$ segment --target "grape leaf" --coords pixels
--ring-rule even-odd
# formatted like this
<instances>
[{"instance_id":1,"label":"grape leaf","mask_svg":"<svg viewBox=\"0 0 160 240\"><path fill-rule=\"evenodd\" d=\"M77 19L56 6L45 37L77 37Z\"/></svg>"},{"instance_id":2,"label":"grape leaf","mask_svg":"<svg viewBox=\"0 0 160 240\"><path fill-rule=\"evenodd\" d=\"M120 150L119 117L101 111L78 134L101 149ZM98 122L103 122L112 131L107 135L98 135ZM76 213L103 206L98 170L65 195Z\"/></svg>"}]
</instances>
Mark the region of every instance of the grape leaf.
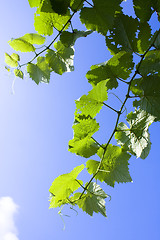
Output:
<instances>
[{"instance_id":1,"label":"grape leaf","mask_svg":"<svg viewBox=\"0 0 160 240\"><path fill-rule=\"evenodd\" d=\"M92 118L96 116L96 115L101 109L103 105L103 102L107 100L107 94L106 81L102 81L96 85L91 91L89 91L88 95L84 95L78 100L76 100L76 114L80 114L79 113L86 115L90 115Z\"/></svg>"},{"instance_id":2,"label":"grape leaf","mask_svg":"<svg viewBox=\"0 0 160 240\"><path fill-rule=\"evenodd\" d=\"M142 75L142 76L154 73L158 73L160 75L159 71L160 67L160 50L152 50L147 53L145 58L142 62L140 66L139 71Z\"/></svg>"},{"instance_id":3,"label":"grape leaf","mask_svg":"<svg viewBox=\"0 0 160 240\"><path fill-rule=\"evenodd\" d=\"M28 63L27 67L27 71L32 79L33 80L34 80L36 84L39 84L40 82L49 83L50 78L50 74L51 70L50 70L45 58L46 57L38 57L37 60L37 64L29 63Z\"/></svg>"},{"instance_id":4,"label":"grape leaf","mask_svg":"<svg viewBox=\"0 0 160 240\"><path fill-rule=\"evenodd\" d=\"M139 23L139 27L138 31L139 30L137 42L137 49L139 54L144 54L146 50L147 50L151 43L151 29L150 25L146 22L142 23Z\"/></svg>"},{"instance_id":5,"label":"grape leaf","mask_svg":"<svg viewBox=\"0 0 160 240\"><path fill-rule=\"evenodd\" d=\"M68 204L68 200L67 200L70 195L80 187L80 183L82 186L83 182L80 180L77 181L76 179L80 172L84 169L84 165L83 164L79 166L78 166L75 168L69 173L58 176L53 182L49 190L52 195L52 196L50 204L50 208L60 207L63 204L67 202Z\"/></svg>"},{"instance_id":6,"label":"grape leaf","mask_svg":"<svg viewBox=\"0 0 160 240\"><path fill-rule=\"evenodd\" d=\"M160 51L160 33L157 35L157 30L154 35L155 36L157 36L155 42L154 43L155 48L156 46L156 49L159 49Z\"/></svg>"},{"instance_id":7,"label":"grape leaf","mask_svg":"<svg viewBox=\"0 0 160 240\"><path fill-rule=\"evenodd\" d=\"M129 53L124 51L121 51L114 56L108 61L105 62L101 64L91 66L91 70L87 72L86 76L89 82L90 83L94 86L95 85L99 82L103 80L107 80L107 81L106 85L108 89L116 88L118 86L117 79L118 77L123 79L126 80L129 76L134 66L132 56L133 55Z\"/></svg>"},{"instance_id":8,"label":"grape leaf","mask_svg":"<svg viewBox=\"0 0 160 240\"><path fill-rule=\"evenodd\" d=\"M17 62L19 59L19 55L14 53L11 55L10 55L7 53L5 53L5 60L6 64L10 66L11 67L17 67L18 66L18 62Z\"/></svg>"},{"instance_id":9,"label":"grape leaf","mask_svg":"<svg viewBox=\"0 0 160 240\"><path fill-rule=\"evenodd\" d=\"M121 11L121 7L119 6L121 2L121 0L104 1L105 0L94 0L94 6L91 8L89 8L85 7L81 9L80 18L81 22L85 25L87 29L91 29L91 30L99 32L105 35L106 35L108 29L112 28L113 26L114 20L114 16L116 11Z\"/></svg>"},{"instance_id":10,"label":"grape leaf","mask_svg":"<svg viewBox=\"0 0 160 240\"><path fill-rule=\"evenodd\" d=\"M150 18L153 12L153 10L151 8L152 4L152 0L133 0L134 8L134 10L136 15L142 22L149 21Z\"/></svg>"},{"instance_id":11,"label":"grape leaf","mask_svg":"<svg viewBox=\"0 0 160 240\"><path fill-rule=\"evenodd\" d=\"M117 14L115 18L114 25L114 26L109 32L106 37L106 44L109 50L113 55L119 52L120 51L133 52L137 52L137 44L136 33L138 29L138 20L123 14Z\"/></svg>"},{"instance_id":12,"label":"grape leaf","mask_svg":"<svg viewBox=\"0 0 160 240\"><path fill-rule=\"evenodd\" d=\"M46 35L52 35L53 33L53 27L54 27L59 31L61 31L63 27L65 28L64 29L67 29L69 25L69 22L66 26L66 24L70 18L70 14L68 11L67 14L65 16L61 16L56 13L51 13L41 12L37 10L36 14L35 12L34 23L35 29L39 34ZM65 25L65 27L64 26Z\"/></svg>"},{"instance_id":13,"label":"grape leaf","mask_svg":"<svg viewBox=\"0 0 160 240\"><path fill-rule=\"evenodd\" d=\"M144 111L140 109L130 113L127 116L127 122L129 123L130 127L129 129L125 123L120 123L118 126L117 131L115 134L115 138L117 139L117 143L124 147L127 150L138 157L145 158L148 156L150 149L150 136L148 130L149 126L153 123L155 118L149 114L145 111Z\"/></svg>"},{"instance_id":14,"label":"grape leaf","mask_svg":"<svg viewBox=\"0 0 160 240\"><path fill-rule=\"evenodd\" d=\"M31 44L35 44L40 45L44 44L45 40L45 37L42 36L38 34L34 33L28 33L26 34L22 37L20 38L23 39Z\"/></svg>"},{"instance_id":15,"label":"grape leaf","mask_svg":"<svg viewBox=\"0 0 160 240\"><path fill-rule=\"evenodd\" d=\"M28 52L35 51L35 47L29 42L24 39L23 40L23 36L22 38L12 39L8 42L9 44L14 50L24 52Z\"/></svg>"},{"instance_id":16,"label":"grape leaf","mask_svg":"<svg viewBox=\"0 0 160 240\"><path fill-rule=\"evenodd\" d=\"M93 216L93 212L100 213L104 216L106 217L106 215L105 200L103 200L109 196L101 189L101 187L94 182L91 182L88 188L88 190L86 194L83 194L83 195L80 199L81 193L75 193L73 197L72 196L71 201L75 202L78 206L80 208L84 211L91 216Z\"/></svg>"},{"instance_id":17,"label":"grape leaf","mask_svg":"<svg viewBox=\"0 0 160 240\"><path fill-rule=\"evenodd\" d=\"M139 107L152 115L158 119L156 120L160 120L160 99L160 76L156 75L152 75L144 77L142 82L140 85L140 89L144 90L143 91L143 96L138 102L137 99L134 103L135 108L136 107L141 106Z\"/></svg>"},{"instance_id":18,"label":"grape leaf","mask_svg":"<svg viewBox=\"0 0 160 240\"><path fill-rule=\"evenodd\" d=\"M14 72L15 76L23 79L24 74L23 73L22 71L18 69L14 69Z\"/></svg>"},{"instance_id":19,"label":"grape leaf","mask_svg":"<svg viewBox=\"0 0 160 240\"><path fill-rule=\"evenodd\" d=\"M29 3L31 8L35 7L39 7L40 5L41 0L28 0Z\"/></svg>"},{"instance_id":20,"label":"grape leaf","mask_svg":"<svg viewBox=\"0 0 160 240\"><path fill-rule=\"evenodd\" d=\"M83 7L84 1L80 0L71 0L70 3L70 7L72 10L73 11L77 11L81 9Z\"/></svg>"},{"instance_id":21,"label":"grape leaf","mask_svg":"<svg viewBox=\"0 0 160 240\"><path fill-rule=\"evenodd\" d=\"M95 178L105 182L109 185L113 187L114 187L116 181L118 183L123 183L130 182L132 181L131 177L129 173L128 165L129 165L128 161L130 157L130 155L117 146L113 146L111 143L110 145L108 145L107 149L101 162L93 160L88 160L86 164L88 172L91 174L95 174L96 173L99 166L100 166L100 171L96 174ZM100 148L97 153L98 154L100 158L102 158L104 151L104 149Z\"/></svg>"},{"instance_id":22,"label":"grape leaf","mask_svg":"<svg viewBox=\"0 0 160 240\"><path fill-rule=\"evenodd\" d=\"M55 49L56 47L57 52L54 51L49 49L47 52L46 56L46 60L49 65L52 69L53 71L61 75L65 72L69 72L74 70L73 62L74 54L74 48L72 47L66 48L60 41L54 44Z\"/></svg>"},{"instance_id":23,"label":"grape leaf","mask_svg":"<svg viewBox=\"0 0 160 240\"><path fill-rule=\"evenodd\" d=\"M73 127L74 133L74 137L73 139L69 141L69 151L76 154L84 157L87 158L95 154L97 151L99 147L91 137L99 128L99 124L97 123L95 119L93 119L87 118L89 119L84 119L79 122L81 123L74 124Z\"/></svg>"},{"instance_id":24,"label":"grape leaf","mask_svg":"<svg viewBox=\"0 0 160 240\"><path fill-rule=\"evenodd\" d=\"M50 0L50 1L53 11L61 15L65 15L67 12L68 6L69 8L70 2L72 0Z\"/></svg>"},{"instance_id":25,"label":"grape leaf","mask_svg":"<svg viewBox=\"0 0 160 240\"><path fill-rule=\"evenodd\" d=\"M65 47L69 47L74 45L77 39L81 37L86 37L92 33L94 31L79 31L76 29L75 28L73 32L63 31L60 37L60 40Z\"/></svg>"},{"instance_id":26,"label":"grape leaf","mask_svg":"<svg viewBox=\"0 0 160 240\"><path fill-rule=\"evenodd\" d=\"M140 78L138 79L134 79L131 83L130 89L135 96L139 96L142 97L143 95L143 91L140 86L141 86L143 79L144 78Z\"/></svg>"}]
</instances>

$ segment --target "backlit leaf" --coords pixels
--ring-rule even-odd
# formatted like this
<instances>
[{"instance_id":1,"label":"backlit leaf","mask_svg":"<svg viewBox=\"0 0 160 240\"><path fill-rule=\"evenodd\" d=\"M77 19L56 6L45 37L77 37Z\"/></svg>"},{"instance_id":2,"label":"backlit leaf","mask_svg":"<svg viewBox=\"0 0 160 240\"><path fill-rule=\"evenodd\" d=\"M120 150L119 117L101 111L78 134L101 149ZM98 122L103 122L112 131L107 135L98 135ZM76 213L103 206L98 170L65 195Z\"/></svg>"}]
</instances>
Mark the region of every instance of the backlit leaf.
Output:
<instances>
[{"instance_id":1,"label":"backlit leaf","mask_svg":"<svg viewBox=\"0 0 160 240\"><path fill-rule=\"evenodd\" d=\"M114 16L116 11L121 11L120 5L121 1L122 0L103 1L105 0L95 0L93 1L94 5L92 8L88 8L86 7L82 8L80 15L81 22L85 25L87 29L91 29L91 30L99 32L105 35L107 32L107 30L113 27L114 20Z\"/></svg>"},{"instance_id":2,"label":"backlit leaf","mask_svg":"<svg viewBox=\"0 0 160 240\"><path fill-rule=\"evenodd\" d=\"M32 79L33 80L34 80L36 84L39 84L40 82L49 83L50 77L50 70L45 58L43 57L38 57L37 60L37 64L29 63L28 63L27 67L27 71Z\"/></svg>"},{"instance_id":3,"label":"backlit leaf","mask_svg":"<svg viewBox=\"0 0 160 240\"><path fill-rule=\"evenodd\" d=\"M114 25L113 29L110 30L109 34L107 34L106 39L106 44L111 53L111 54L115 54L119 52L119 51L134 52L134 51L137 52L137 44L136 33L138 29L138 20L123 14L117 14L116 19L115 17Z\"/></svg>"},{"instance_id":4,"label":"backlit leaf","mask_svg":"<svg viewBox=\"0 0 160 240\"><path fill-rule=\"evenodd\" d=\"M128 161L130 157L130 155L117 146L114 146L110 144L108 146L100 165L100 161L90 160L86 162L87 169L90 174L94 174L97 172L97 168L100 166L100 171L96 174L95 178L105 182L109 185L113 187L114 187L116 181L118 183L122 183L131 182L132 180L129 171L128 165L129 165ZM100 158L102 158L104 151L101 147L97 153L98 154Z\"/></svg>"},{"instance_id":5,"label":"backlit leaf","mask_svg":"<svg viewBox=\"0 0 160 240\"><path fill-rule=\"evenodd\" d=\"M86 76L89 82L90 83L94 86L95 85L99 82L103 80L107 80L106 85L108 89L116 88L118 85L117 78L121 78L125 80L128 78L134 66L132 59L132 55L131 54L127 52L121 51L110 59L110 60L105 62L101 64L91 66L91 70L87 72Z\"/></svg>"},{"instance_id":6,"label":"backlit leaf","mask_svg":"<svg viewBox=\"0 0 160 240\"><path fill-rule=\"evenodd\" d=\"M106 198L109 196L101 189L101 187L94 182L93 182L89 185L87 193L83 195L81 199L79 199L81 195L81 193L75 193L73 197L72 196L71 201L75 201L75 202L78 206L80 208L84 211L91 216L93 216L93 213L100 213L104 216L106 217L105 199ZM80 200L77 200L78 199Z\"/></svg>"},{"instance_id":7,"label":"backlit leaf","mask_svg":"<svg viewBox=\"0 0 160 240\"><path fill-rule=\"evenodd\" d=\"M45 37L42 36L38 34L34 33L28 33L26 34L22 37L20 38L23 39L28 42L32 44L35 44L40 45L44 44L45 40Z\"/></svg>"},{"instance_id":8,"label":"backlit leaf","mask_svg":"<svg viewBox=\"0 0 160 240\"><path fill-rule=\"evenodd\" d=\"M99 128L99 124L95 121L97 120L88 118L83 120L78 123L73 125L74 134L74 138L73 139L69 141L69 151L76 154L87 158L95 154L97 151L99 147L91 137Z\"/></svg>"},{"instance_id":9,"label":"backlit leaf","mask_svg":"<svg viewBox=\"0 0 160 240\"><path fill-rule=\"evenodd\" d=\"M149 126L153 123L155 118L146 112L140 109L130 113L127 116L127 122L129 123L130 127L129 127L124 123L120 123L118 126L117 131L115 134L115 138L117 139L117 143L124 147L127 150L138 157L145 158L148 156L150 149L150 136L148 130Z\"/></svg>"},{"instance_id":10,"label":"backlit leaf","mask_svg":"<svg viewBox=\"0 0 160 240\"><path fill-rule=\"evenodd\" d=\"M9 44L14 50L24 52L28 52L35 51L35 47L30 43L24 39L23 40L23 36L22 38L13 39L8 42Z\"/></svg>"},{"instance_id":11,"label":"backlit leaf","mask_svg":"<svg viewBox=\"0 0 160 240\"><path fill-rule=\"evenodd\" d=\"M70 18L70 13L68 12L65 16L61 16L56 13L49 13L41 12L37 12L36 14L35 12L34 23L35 29L39 34L46 35L52 35L53 33L53 27L54 27L59 31L61 31L64 26ZM64 29L67 29L69 25L70 24L67 24Z\"/></svg>"},{"instance_id":12,"label":"backlit leaf","mask_svg":"<svg viewBox=\"0 0 160 240\"><path fill-rule=\"evenodd\" d=\"M17 63L18 59L17 61L18 57L15 57L17 56L12 54L11 56L7 53L5 53L5 60L6 64L10 66L11 67L17 67L18 65L18 61Z\"/></svg>"},{"instance_id":13,"label":"backlit leaf","mask_svg":"<svg viewBox=\"0 0 160 240\"><path fill-rule=\"evenodd\" d=\"M91 117L95 117L96 115L101 109L103 105L103 102L107 100L107 94L106 81L102 81L96 85L91 91L89 91L88 95L84 95L78 100L76 100L76 114L81 113L79 114L90 115Z\"/></svg>"},{"instance_id":14,"label":"backlit leaf","mask_svg":"<svg viewBox=\"0 0 160 240\"><path fill-rule=\"evenodd\" d=\"M14 72L15 76L23 79L24 74L23 73L22 71L18 69L14 69Z\"/></svg>"},{"instance_id":15,"label":"backlit leaf","mask_svg":"<svg viewBox=\"0 0 160 240\"><path fill-rule=\"evenodd\" d=\"M140 106L140 108L144 110L152 115L158 119L156 120L160 120L160 76L156 75L152 75L144 77L140 85L140 89L143 91L143 95L139 101L136 100L133 105L137 107Z\"/></svg>"},{"instance_id":16,"label":"backlit leaf","mask_svg":"<svg viewBox=\"0 0 160 240\"><path fill-rule=\"evenodd\" d=\"M52 50L48 50L46 56L46 60L49 65L52 69L53 71L61 75L65 72L69 72L74 70L73 62L74 54L74 48L72 47L66 48L60 41L56 43L55 42L54 47L55 47L57 51Z\"/></svg>"},{"instance_id":17,"label":"backlit leaf","mask_svg":"<svg viewBox=\"0 0 160 240\"><path fill-rule=\"evenodd\" d=\"M94 31L79 31L75 29L74 32L63 31L60 37L60 39L63 45L67 47L73 46L78 38L82 37L86 37L92 33Z\"/></svg>"},{"instance_id":18,"label":"backlit leaf","mask_svg":"<svg viewBox=\"0 0 160 240\"><path fill-rule=\"evenodd\" d=\"M50 208L58 207L67 202L68 202L67 198L75 191L80 187L80 183L82 186L83 182L80 180L77 181L76 179L80 172L84 169L84 165L83 164L79 166L78 166L75 168L69 173L58 176L53 182L49 190L52 195L53 195L51 199L50 206Z\"/></svg>"}]
</instances>

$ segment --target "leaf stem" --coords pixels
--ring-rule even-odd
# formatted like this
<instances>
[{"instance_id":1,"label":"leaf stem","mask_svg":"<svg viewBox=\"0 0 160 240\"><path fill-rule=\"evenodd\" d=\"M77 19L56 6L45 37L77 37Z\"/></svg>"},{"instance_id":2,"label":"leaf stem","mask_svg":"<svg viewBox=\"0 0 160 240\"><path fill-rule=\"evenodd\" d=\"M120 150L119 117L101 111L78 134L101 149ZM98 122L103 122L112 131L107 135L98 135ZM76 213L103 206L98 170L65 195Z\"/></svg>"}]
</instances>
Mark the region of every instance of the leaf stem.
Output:
<instances>
[{"instance_id":1,"label":"leaf stem","mask_svg":"<svg viewBox=\"0 0 160 240\"><path fill-rule=\"evenodd\" d=\"M104 105L106 106L115 112L118 113L120 111L118 111L105 103L104 101L103 104Z\"/></svg>"}]
</instances>

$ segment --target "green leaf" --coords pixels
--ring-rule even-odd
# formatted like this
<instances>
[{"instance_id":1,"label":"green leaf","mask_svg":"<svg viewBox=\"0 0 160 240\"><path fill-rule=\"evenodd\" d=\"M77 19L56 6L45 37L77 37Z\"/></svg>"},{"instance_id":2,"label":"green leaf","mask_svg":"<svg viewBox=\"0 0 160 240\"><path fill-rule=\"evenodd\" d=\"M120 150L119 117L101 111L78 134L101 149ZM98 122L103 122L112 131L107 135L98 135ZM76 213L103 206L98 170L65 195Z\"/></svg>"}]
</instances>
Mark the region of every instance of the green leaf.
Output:
<instances>
[{"instance_id":1,"label":"green leaf","mask_svg":"<svg viewBox=\"0 0 160 240\"><path fill-rule=\"evenodd\" d=\"M148 156L150 149L151 144L150 141L150 136L148 130L149 126L153 123L155 118L149 114L145 111L144 111L140 109L130 113L127 116L127 122L129 123L130 127L129 127L124 123L120 123L118 126L117 131L115 134L115 138L117 139L117 143L124 147L127 150L138 157L145 158Z\"/></svg>"},{"instance_id":2,"label":"green leaf","mask_svg":"<svg viewBox=\"0 0 160 240\"><path fill-rule=\"evenodd\" d=\"M144 110L152 115L158 119L156 120L160 120L160 77L157 75L152 75L144 77L142 82L140 85L140 89L144 90L143 91L143 97L138 101L136 100L133 105L137 107L140 106L140 108Z\"/></svg>"},{"instance_id":3,"label":"green leaf","mask_svg":"<svg viewBox=\"0 0 160 240\"><path fill-rule=\"evenodd\" d=\"M39 7L40 5L41 0L28 0L31 8L35 7Z\"/></svg>"},{"instance_id":4,"label":"green leaf","mask_svg":"<svg viewBox=\"0 0 160 240\"><path fill-rule=\"evenodd\" d=\"M117 146L113 146L111 143L107 148L106 152L104 153L104 149L100 148L98 152L97 153L102 160L101 161L101 165L99 161L91 160L87 161L86 165L87 169L90 174L94 174L96 173L98 168L100 167L99 171L98 172L95 177L95 178L105 182L109 185L113 187L114 187L116 181L118 183L123 183L130 182L132 181L131 177L129 173L128 165L129 165L128 161L130 157L130 155L122 149ZM105 157L103 157L103 153Z\"/></svg>"},{"instance_id":5,"label":"green leaf","mask_svg":"<svg viewBox=\"0 0 160 240\"><path fill-rule=\"evenodd\" d=\"M107 94L106 81L102 81L96 85L91 91L89 91L88 95L84 95L78 100L76 100L76 114L79 114L90 115L92 118L96 116L96 115L101 109L103 105L103 102L107 100Z\"/></svg>"},{"instance_id":6,"label":"green leaf","mask_svg":"<svg viewBox=\"0 0 160 240\"><path fill-rule=\"evenodd\" d=\"M23 39L23 37L21 38L13 39L8 42L9 44L14 50L24 52L28 52L35 51L35 49L33 45L27 41Z\"/></svg>"},{"instance_id":7,"label":"green leaf","mask_svg":"<svg viewBox=\"0 0 160 240\"><path fill-rule=\"evenodd\" d=\"M84 2L83 2L80 0L71 0L70 3L70 9L71 7L72 11L76 11L80 10L83 6Z\"/></svg>"},{"instance_id":8,"label":"green leaf","mask_svg":"<svg viewBox=\"0 0 160 240\"><path fill-rule=\"evenodd\" d=\"M49 83L50 77L50 72L51 72L47 63L45 57L38 57L37 60L37 64L28 63L27 67L27 71L32 79L33 80L34 80L36 84L39 84L40 82Z\"/></svg>"},{"instance_id":9,"label":"green leaf","mask_svg":"<svg viewBox=\"0 0 160 240\"><path fill-rule=\"evenodd\" d=\"M151 29L150 25L146 22L142 23L139 23L139 31L138 35L137 44L138 53L140 54L144 54L146 50L147 50L151 43L150 38L151 40Z\"/></svg>"},{"instance_id":10,"label":"green leaf","mask_svg":"<svg viewBox=\"0 0 160 240\"><path fill-rule=\"evenodd\" d=\"M42 36L38 34L34 33L28 33L26 34L22 37L20 38L23 39L31 44L35 44L40 45L44 44L45 40L45 37Z\"/></svg>"},{"instance_id":11,"label":"green leaf","mask_svg":"<svg viewBox=\"0 0 160 240\"><path fill-rule=\"evenodd\" d=\"M74 48L72 47L66 48L60 41L54 44L55 49L56 47L57 52L54 51L49 49L47 52L46 56L46 60L49 65L52 69L53 71L61 75L65 72L69 72L74 70L73 62L74 54Z\"/></svg>"},{"instance_id":12,"label":"green leaf","mask_svg":"<svg viewBox=\"0 0 160 240\"><path fill-rule=\"evenodd\" d=\"M160 50L152 50L147 53L145 58L142 62L140 66L139 71L142 75L143 76L154 73L158 73L160 75L159 71L160 67Z\"/></svg>"},{"instance_id":13,"label":"green leaf","mask_svg":"<svg viewBox=\"0 0 160 240\"><path fill-rule=\"evenodd\" d=\"M66 26L67 21L70 19L70 14L68 11L67 14L65 16L61 16L56 13L51 13L41 12L37 11L35 14L34 21L35 30L40 34L45 35L52 35L53 33L53 27L54 27L59 31L61 31L64 26L64 30L68 28L69 26L69 22Z\"/></svg>"},{"instance_id":14,"label":"green leaf","mask_svg":"<svg viewBox=\"0 0 160 240\"><path fill-rule=\"evenodd\" d=\"M10 56L8 53L5 53L5 60L6 64L10 66L11 67L17 67L18 66L18 62L17 62L19 59L19 55L14 53Z\"/></svg>"},{"instance_id":15,"label":"green leaf","mask_svg":"<svg viewBox=\"0 0 160 240\"><path fill-rule=\"evenodd\" d=\"M74 134L74 138L73 139L69 141L69 151L76 154L81 156L87 158L95 154L97 151L99 147L91 137L99 128L99 124L95 121L97 120L93 119L87 118L89 119L84 119L80 121L81 122L74 125L73 126Z\"/></svg>"},{"instance_id":16,"label":"green leaf","mask_svg":"<svg viewBox=\"0 0 160 240\"><path fill-rule=\"evenodd\" d=\"M22 71L18 69L14 69L14 72L15 76L23 79L24 74L23 73Z\"/></svg>"},{"instance_id":17,"label":"green leaf","mask_svg":"<svg viewBox=\"0 0 160 240\"><path fill-rule=\"evenodd\" d=\"M105 35L109 29L113 27L114 20L114 16L116 11L121 11L121 7L120 6L121 0L103 1L105 0L94 0L94 5L92 8L88 8L86 7L82 8L80 15L80 19L83 24L85 24L86 28L95 31L99 32Z\"/></svg>"},{"instance_id":18,"label":"green leaf","mask_svg":"<svg viewBox=\"0 0 160 240\"><path fill-rule=\"evenodd\" d=\"M72 196L71 201L75 201L75 202L78 206L80 208L84 211L91 216L93 216L93 212L100 213L104 216L106 217L106 215L105 200L103 200L109 196L101 189L101 187L94 182L93 182L89 185L87 193L83 195L81 199L79 199L81 195L81 193L75 193L73 197Z\"/></svg>"},{"instance_id":19,"label":"green leaf","mask_svg":"<svg viewBox=\"0 0 160 240\"><path fill-rule=\"evenodd\" d=\"M135 13L136 15L142 22L149 21L149 19L150 19L153 12L152 8L151 10L152 5L152 1L154 0L133 0L134 8Z\"/></svg>"},{"instance_id":20,"label":"green leaf","mask_svg":"<svg viewBox=\"0 0 160 240\"><path fill-rule=\"evenodd\" d=\"M130 89L135 96L139 96L142 97L143 95L143 89L142 91L141 86L143 78L138 78L140 79L134 79L131 83Z\"/></svg>"},{"instance_id":21,"label":"green leaf","mask_svg":"<svg viewBox=\"0 0 160 240\"><path fill-rule=\"evenodd\" d=\"M89 82L90 83L94 86L95 85L99 82L103 80L107 80L107 81L106 85L108 89L117 88L118 85L117 78L121 78L125 80L128 78L134 66L133 60L132 58L132 54L131 54L127 52L121 51L110 59L110 60L105 62L101 64L91 66L91 70L87 72L86 76Z\"/></svg>"},{"instance_id":22,"label":"green leaf","mask_svg":"<svg viewBox=\"0 0 160 240\"><path fill-rule=\"evenodd\" d=\"M80 187L80 183L82 186L83 182L80 180L77 181L76 179L80 172L84 169L84 165L83 164L79 166L78 166L75 168L69 173L58 176L53 182L49 190L52 195L51 201L50 204L50 208L60 207L63 204L68 202L67 198L68 199L70 195Z\"/></svg>"},{"instance_id":23,"label":"green leaf","mask_svg":"<svg viewBox=\"0 0 160 240\"><path fill-rule=\"evenodd\" d=\"M63 31L60 37L60 40L65 47L69 47L74 45L77 39L81 37L86 37L92 33L94 31L79 31L75 29L74 28L74 32Z\"/></svg>"},{"instance_id":24,"label":"green leaf","mask_svg":"<svg viewBox=\"0 0 160 240\"><path fill-rule=\"evenodd\" d=\"M137 52L137 44L136 33L138 29L138 20L123 14L117 14L116 18L115 16L114 26L107 35L106 38L106 44L111 53L111 54L115 54L119 52L120 51L133 52Z\"/></svg>"},{"instance_id":25,"label":"green leaf","mask_svg":"<svg viewBox=\"0 0 160 240\"><path fill-rule=\"evenodd\" d=\"M157 30L154 35L155 36L156 35L157 36L156 39L154 43L155 48L160 50L160 33L157 35Z\"/></svg>"},{"instance_id":26,"label":"green leaf","mask_svg":"<svg viewBox=\"0 0 160 240\"><path fill-rule=\"evenodd\" d=\"M53 11L61 15L65 15L67 12L68 8L70 4L70 1L72 0L50 0L50 1Z\"/></svg>"}]
</instances>

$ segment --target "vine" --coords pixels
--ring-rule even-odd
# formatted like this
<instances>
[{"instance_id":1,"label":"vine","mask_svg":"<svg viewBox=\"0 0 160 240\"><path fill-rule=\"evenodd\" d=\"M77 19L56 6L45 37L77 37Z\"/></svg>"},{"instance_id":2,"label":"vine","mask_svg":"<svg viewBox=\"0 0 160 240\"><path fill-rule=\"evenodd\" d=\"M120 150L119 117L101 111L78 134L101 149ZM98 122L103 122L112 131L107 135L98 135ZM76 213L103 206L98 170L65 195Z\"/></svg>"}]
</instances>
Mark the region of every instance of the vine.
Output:
<instances>
[{"instance_id":1,"label":"vine","mask_svg":"<svg viewBox=\"0 0 160 240\"><path fill-rule=\"evenodd\" d=\"M93 89L76 101L75 119L73 126L74 135L73 139L69 141L69 151L85 158L89 158L96 154L100 161L90 159L86 163L76 167L69 173L61 175L54 180L49 190L51 194L50 201L50 208L62 207L70 203L72 209L76 205L91 216L96 212L106 216L105 199L111 196L107 195L97 182L104 182L109 186L114 187L115 183L124 183L132 181L128 167L131 155L144 159L148 156L151 146L150 140L149 127L152 123L160 121L160 110L159 106L160 98L160 75L159 71L160 59L160 31L151 32L150 17L156 12L159 21L160 4L158 0L150 1L146 7L145 0L133 0L133 5L136 17L134 18L123 13L123 7L124 1L120 0L94 0L90 1L84 0L29 0L30 7L38 7L35 16L35 29L38 33L26 34L22 37L9 41L10 46L16 51L27 52L34 52L35 56L27 63L19 64L20 57L16 52L11 55L6 53L6 62L9 67L14 68L14 75L23 79L22 67L27 66L27 71L32 79L37 85L41 82L49 83L51 71L60 74L74 70L73 62L75 41L80 37L86 37L96 31L105 37L107 47L113 56L111 59L103 63L92 66L85 76ZM117 114L114 127L108 140L105 144L101 143L92 135L100 129L95 117L99 113L103 106L108 108ZM110 91L115 95L113 89L119 88L118 81L127 85L127 90L119 110L115 109L106 103ZM130 112L126 117L126 121L129 127L123 122L120 123L120 118L126 108L126 104L129 99L133 101L134 112ZM79 16L81 23L86 25L87 31L78 30L73 28L72 19L77 14ZM91 176L90 180L84 184L82 180L78 180L77 177L85 168ZM54 28L58 33L46 47L44 44L46 35L52 36ZM37 53L34 45L38 45L45 48ZM117 145L110 144L114 136L117 141ZM66 31L70 27L71 31ZM81 188L80 192L76 191ZM34 63L36 59L38 63ZM140 58L139 63L137 58ZM60 209L59 213L62 214Z\"/></svg>"}]
</instances>

